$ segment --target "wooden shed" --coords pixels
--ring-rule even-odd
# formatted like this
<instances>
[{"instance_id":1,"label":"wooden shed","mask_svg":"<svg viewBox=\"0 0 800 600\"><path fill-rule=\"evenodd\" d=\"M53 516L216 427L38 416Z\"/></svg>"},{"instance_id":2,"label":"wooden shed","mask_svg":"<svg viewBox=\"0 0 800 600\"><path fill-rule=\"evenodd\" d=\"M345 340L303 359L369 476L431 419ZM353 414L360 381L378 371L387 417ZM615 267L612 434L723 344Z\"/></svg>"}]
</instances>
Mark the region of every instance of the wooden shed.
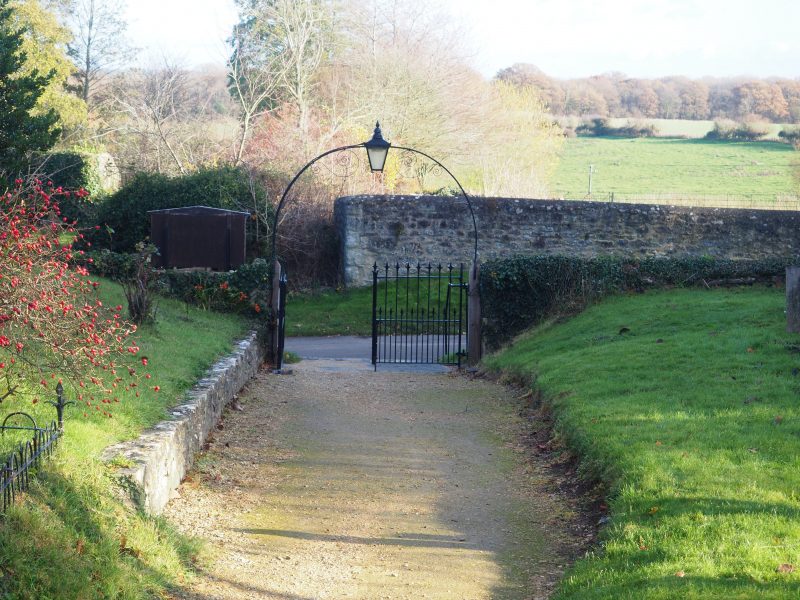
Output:
<instances>
[{"instance_id":1,"label":"wooden shed","mask_svg":"<svg viewBox=\"0 0 800 600\"><path fill-rule=\"evenodd\" d=\"M186 207L149 211L151 223L151 241L159 250L159 256L153 257L154 266L166 268L204 268L219 271L225 271L235 269L245 262L245 245L246 241L245 228L249 213L202 206Z\"/></svg>"}]
</instances>

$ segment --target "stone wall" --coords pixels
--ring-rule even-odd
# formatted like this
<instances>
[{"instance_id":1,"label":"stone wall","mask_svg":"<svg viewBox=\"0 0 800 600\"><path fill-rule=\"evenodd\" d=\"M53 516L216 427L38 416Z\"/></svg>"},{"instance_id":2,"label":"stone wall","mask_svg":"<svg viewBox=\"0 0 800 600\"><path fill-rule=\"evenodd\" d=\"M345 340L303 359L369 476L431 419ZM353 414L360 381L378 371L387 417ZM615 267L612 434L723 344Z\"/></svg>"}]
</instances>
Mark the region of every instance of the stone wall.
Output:
<instances>
[{"instance_id":1,"label":"stone wall","mask_svg":"<svg viewBox=\"0 0 800 600\"><path fill-rule=\"evenodd\" d=\"M472 198L479 232L479 255L482 260L518 254L560 254L590 256L605 254L636 256L709 256L735 259L777 257L796 257L800 248L800 212L739 209L724 209L597 202L482 198ZM471 262L473 226L464 197L410 196L352 196L338 199L335 205L335 218L342 242L343 271L346 285L363 285L371 282L372 263L397 262Z\"/></svg>"},{"instance_id":2,"label":"stone wall","mask_svg":"<svg viewBox=\"0 0 800 600\"><path fill-rule=\"evenodd\" d=\"M118 460L127 465L117 470L116 474L136 505L150 514L160 514L193 462L196 453L200 451L208 436L219 421L224 408L255 374L264 357L262 346L254 332L236 345L233 352L213 365L205 376L187 394L186 402L171 409L171 418L146 431L138 439L111 446L105 450L103 457L105 461Z\"/></svg>"}]
</instances>

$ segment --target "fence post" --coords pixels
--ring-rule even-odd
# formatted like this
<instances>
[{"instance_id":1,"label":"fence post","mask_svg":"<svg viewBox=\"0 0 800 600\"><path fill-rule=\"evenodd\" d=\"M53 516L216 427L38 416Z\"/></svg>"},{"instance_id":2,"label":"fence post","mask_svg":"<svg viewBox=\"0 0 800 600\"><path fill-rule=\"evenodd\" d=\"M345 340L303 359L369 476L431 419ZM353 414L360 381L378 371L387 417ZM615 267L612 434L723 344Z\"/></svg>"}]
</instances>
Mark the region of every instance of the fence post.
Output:
<instances>
[{"instance_id":1,"label":"fence post","mask_svg":"<svg viewBox=\"0 0 800 600\"><path fill-rule=\"evenodd\" d=\"M64 388L60 380L56 386L57 402L49 401L48 399L47 403L55 407L57 411L57 426L59 431L63 431L63 416L65 407L76 404L76 401L68 401L64 396Z\"/></svg>"},{"instance_id":2,"label":"fence post","mask_svg":"<svg viewBox=\"0 0 800 600\"><path fill-rule=\"evenodd\" d=\"M786 267L786 304L787 326L787 332L794 333L800 333L800 266Z\"/></svg>"},{"instance_id":3,"label":"fence post","mask_svg":"<svg viewBox=\"0 0 800 600\"><path fill-rule=\"evenodd\" d=\"M480 266L476 261L470 270L468 293L468 326L467 330L468 342L468 354L467 361L468 365L473 366L480 362L482 352L480 291L479 286Z\"/></svg>"},{"instance_id":4,"label":"fence post","mask_svg":"<svg viewBox=\"0 0 800 600\"><path fill-rule=\"evenodd\" d=\"M276 257L273 262L272 285L271 308L271 326L270 345L269 349L270 359L276 364L278 354L279 334L278 329L279 325L280 297L280 281L282 272L282 268L279 261Z\"/></svg>"}]
</instances>

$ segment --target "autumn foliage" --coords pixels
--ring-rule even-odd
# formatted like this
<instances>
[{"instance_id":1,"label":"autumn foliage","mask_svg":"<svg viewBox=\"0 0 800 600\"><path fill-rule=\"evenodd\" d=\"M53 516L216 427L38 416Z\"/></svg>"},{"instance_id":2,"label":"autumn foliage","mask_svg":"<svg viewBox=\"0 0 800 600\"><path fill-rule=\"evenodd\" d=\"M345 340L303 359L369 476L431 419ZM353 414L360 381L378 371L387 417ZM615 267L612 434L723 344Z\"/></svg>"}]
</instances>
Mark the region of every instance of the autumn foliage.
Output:
<instances>
[{"instance_id":1,"label":"autumn foliage","mask_svg":"<svg viewBox=\"0 0 800 600\"><path fill-rule=\"evenodd\" d=\"M70 243L63 240L82 236L74 223L61 216L57 199L75 194L85 197L86 191L68 192L40 180L18 181L0 197L0 402L15 393L23 393L35 402L52 397L55 385L61 378L84 405L110 416L109 405L118 400L118 392L137 387L137 374L130 357L140 350L130 338L136 327L121 319L122 306L106 307L95 294L99 283L91 278L84 267L72 266L71 261L75 252Z\"/></svg>"}]
</instances>

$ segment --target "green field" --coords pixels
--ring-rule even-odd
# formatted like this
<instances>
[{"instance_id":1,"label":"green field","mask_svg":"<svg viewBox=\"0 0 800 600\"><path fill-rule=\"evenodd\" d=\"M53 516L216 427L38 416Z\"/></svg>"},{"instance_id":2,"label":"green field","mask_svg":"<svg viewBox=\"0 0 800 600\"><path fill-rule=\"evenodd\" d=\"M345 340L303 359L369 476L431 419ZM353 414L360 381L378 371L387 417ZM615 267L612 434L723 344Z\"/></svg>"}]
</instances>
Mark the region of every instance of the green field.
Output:
<instances>
[{"instance_id":1,"label":"green field","mask_svg":"<svg viewBox=\"0 0 800 600\"><path fill-rule=\"evenodd\" d=\"M333 290L329 289L306 293L292 293L288 299L286 306L286 335L291 336L318 336L345 335L368 336L372 335L372 286L350 288L346 290ZM390 283L388 289L383 281L379 285L379 305L393 309L393 301L396 289L399 292L397 310L413 315L418 308L415 299L416 289L413 281L409 287L402 286L398 289L394 283ZM446 282L442 279L438 293L435 283L431 289L431 301L427 301L428 290L423 282L421 290L424 306L420 306L425 312L441 310L444 306L447 293ZM404 331L408 334L413 328L409 325ZM453 304L450 310L457 310ZM407 290L411 295L406 299ZM385 297L391 300L386 302Z\"/></svg>"},{"instance_id":2,"label":"green field","mask_svg":"<svg viewBox=\"0 0 800 600\"><path fill-rule=\"evenodd\" d=\"M606 138L581 137L566 140L559 165L550 186L552 197L579 199L588 198L589 166L593 165L592 199L610 200L612 192L616 201L631 200L677 202L694 197L701 206L703 200L734 203L759 205L764 207L796 198L798 184L793 177L793 170L800 169L800 154L789 145L772 142L724 142L688 139L648 138Z\"/></svg>"},{"instance_id":3,"label":"green field","mask_svg":"<svg viewBox=\"0 0 800 600\"><path fill-rule=\"evenodd\" d=\"M657 135L660 137L678 137L701 138L714 129L715 122L711 120L660 119L641 119L619 118L608 119L613 127L622 127L632 122L638 123L641 122L652 124L657 127ZM791 124L780 124L773 123L766 124L769 131L767 138L777 140L779 132L787 127L795 127Z\"/></svg>"},{"instance_id":4,"label":"green field","mask_svg":"<svg viewBox=\"0 0 800 600\"><path fill-rule=\"evenodd\" d=\"M800 484L800 428L798 336L785 333L784 292L776 288L757 288L726 290L674 290L611 298L564 323L544 325L518 338L510 348L485 360L487 367L514 373L536 383L554 413L557 445L579 455L581 474L602 481L608 494L608 524L601 531L600 544L565 574L557 599L787 599L800 597Z\"/></svg>"}]
</instances>

